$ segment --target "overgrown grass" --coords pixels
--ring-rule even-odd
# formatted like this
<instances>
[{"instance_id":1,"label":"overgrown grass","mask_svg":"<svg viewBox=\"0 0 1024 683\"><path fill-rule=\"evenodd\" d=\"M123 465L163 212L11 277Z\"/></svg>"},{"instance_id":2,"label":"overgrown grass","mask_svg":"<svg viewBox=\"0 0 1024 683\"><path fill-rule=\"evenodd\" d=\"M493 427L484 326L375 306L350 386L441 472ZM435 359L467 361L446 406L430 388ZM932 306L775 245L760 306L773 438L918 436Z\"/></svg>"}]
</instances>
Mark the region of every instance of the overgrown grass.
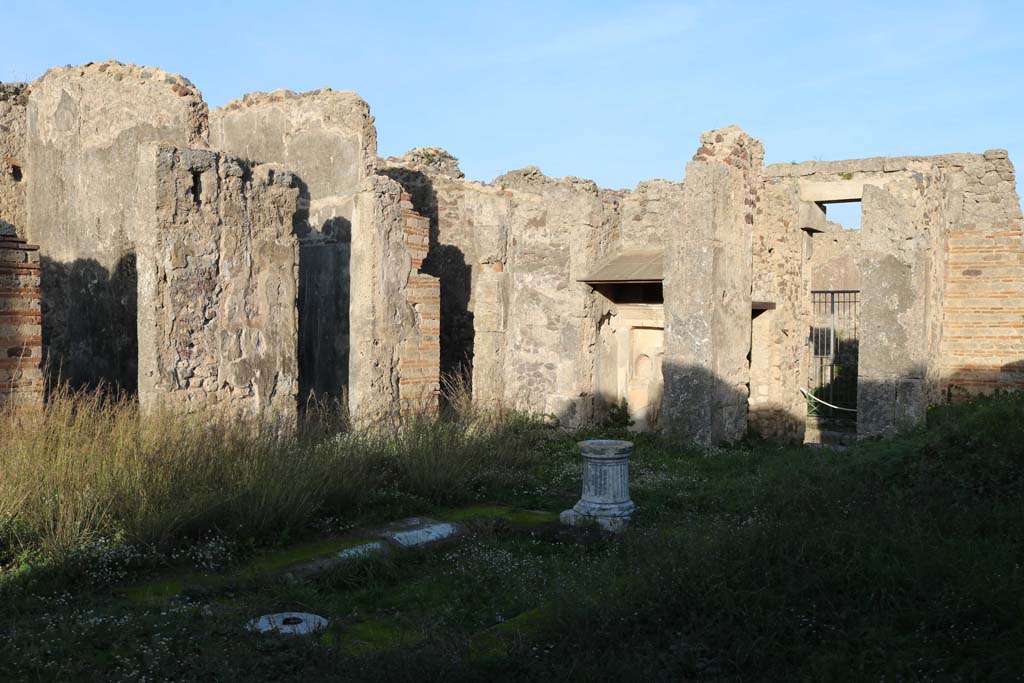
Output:
<instances>
[{"instance_id":1,"label":"overgrown grass","mask_svg":"<svg viewBox=\"0 0 1024 683\"><path fill-rule=\"evenodd\" d=\"M473 523L473 536L433 552L397 553L305 580L265 577L184 593L164 604L143 606L84 589L79 595L23 593L3 603L10 618L0 621L0 679L325 680L1020 681L1024 671L1024 393L934 409L927 430L861 444L844 453L750 443L717 449L680 448L651 436L634 436L633 497L639 508L630 531L619 538L570 530L515 530L499 524ZM88 534L122 534L151 542L200 535L212 527L231 533L276 534L276 524L292 524L296 530L325 514L353 517L484 498L557 511L572 504L580 492L577 438L627 436L613 426L585 434L562 433L506 418L490 423L463 418L408 424L403 430L337 435L260 433L268 454L254 454L248 433L186 421L197 436L186 438L181 424L153 442L137 434L146 420L98 405L79 445L57 458L72 481L105 482L101 521ZM196 460L197 473L168 474L142 485L121 473L104 478L99 463L83 481L65 461L124 441L122 462L128 451L171 443ZM269 611L310 609L331 619L331 632L312 640L278 638L244 633L247 618ZM267 480L294 475L291 468L264 459L283 454L299 461L303 485L320 491L303 504L306 513L291 518L286 494L266 494ZM142 506L117 501L118 492L149 492L154 518L181 520L172 525L134 523ZM59 523L6 532L11 548L41 547L45 532ZM229 453L239 464L206 464L200 442ZM355 467L344 474L359 483L330 483L332 467ZM192 492L188 483L221 476L216 485ZM24 470L32 476L54 476L45 467ZM56 436L37 436L46 445L64 443Z\"/></svg>"},{"instance_id":2,"label":"overgrown grass","mask_svg":"<svg viewBox=\"0 0 1024 683\"><path fill-rule=\"evenodd\" d=\"M685 496L683 505L673 493L671 477L645 501L659 522L627 538L586 593L566 592L550 603L545 653L539 658L524 650L502 662L498 670L510 677L554 676L587 680L904 680L1022 680L1024 668L1024 394L1003 394L931 410L928 429L887 440L862 444L848 453L818 453L759 447L721 454L717 466L696 465L694 471L719 471L706 480L707 495Z\"/></svg>"},{"instance_id":3,"label":"overgrown grass","mask_svg":"<svg viewBox=\"0 0 1024 683\"><path fill-rule=\"evenodd\" d=\"M522 419L418 418L352 431L339 431L336 419L314 420L297 432L270 425L219 419L215 415L142 414L134 402L105 395L58 390L44 411L25 415L3 415L0 426L0 567L16 560L57 563L101 540L167 549L212 533L230 541L257 541L288 536L318 518L353 519L370 506L399 514L406 507L453 504L509 485L530 460Z\"/></svg>"}]
</instances>

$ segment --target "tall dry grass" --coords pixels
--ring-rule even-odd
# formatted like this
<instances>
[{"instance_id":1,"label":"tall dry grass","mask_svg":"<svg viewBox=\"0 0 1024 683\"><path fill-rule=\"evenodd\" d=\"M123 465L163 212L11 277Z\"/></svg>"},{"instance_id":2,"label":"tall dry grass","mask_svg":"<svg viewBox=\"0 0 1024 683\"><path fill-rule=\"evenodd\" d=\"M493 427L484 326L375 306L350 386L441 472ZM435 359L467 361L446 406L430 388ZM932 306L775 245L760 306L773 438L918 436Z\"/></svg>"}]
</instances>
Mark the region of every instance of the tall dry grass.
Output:
<instances>
[{"instance_id":1,"label":"tall dry grass","mask_svg":"<svg viewBox=\"0 0 1024 683\"><path fill-rule=\"evenodd\" d=\"M25 551L55 561L100 538L167 546L212 530L228 537L260 539L304 526L317 516L354 517L384 491L395 492L433 504L453 504L491 487L508 485L530 466L530 448L521 437L523 425L471 419L420 417L343 433L331 427L337 422L321 418L298 430L280 430L277 425L246 423L205 414L143 413L132 400L58 388L40 413L0 415L0 565Z\"/></svg>"}]
</instances>

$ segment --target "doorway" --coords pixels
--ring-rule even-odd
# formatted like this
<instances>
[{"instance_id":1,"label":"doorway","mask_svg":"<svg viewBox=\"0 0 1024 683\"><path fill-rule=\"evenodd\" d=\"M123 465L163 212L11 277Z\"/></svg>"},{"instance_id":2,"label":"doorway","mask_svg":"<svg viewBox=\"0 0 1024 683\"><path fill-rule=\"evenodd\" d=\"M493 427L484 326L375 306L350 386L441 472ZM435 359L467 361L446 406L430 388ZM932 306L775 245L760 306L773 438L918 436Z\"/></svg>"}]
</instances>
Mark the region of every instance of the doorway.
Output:
<instances>
[{"instance_id":1,"label":"doorway","mask_svg":"<svg viewBox=\"0 0 1024 683\"><path fill-rule=\"evenodd\" d=\"M809 418L817 418L819 422L827 422L830 430L856 432L857 383L859 351L858 330L859 290L816 290L812 293L812 315L807 347L809 355L809 393L807 404Z\"/></svg>"}]
</instances>

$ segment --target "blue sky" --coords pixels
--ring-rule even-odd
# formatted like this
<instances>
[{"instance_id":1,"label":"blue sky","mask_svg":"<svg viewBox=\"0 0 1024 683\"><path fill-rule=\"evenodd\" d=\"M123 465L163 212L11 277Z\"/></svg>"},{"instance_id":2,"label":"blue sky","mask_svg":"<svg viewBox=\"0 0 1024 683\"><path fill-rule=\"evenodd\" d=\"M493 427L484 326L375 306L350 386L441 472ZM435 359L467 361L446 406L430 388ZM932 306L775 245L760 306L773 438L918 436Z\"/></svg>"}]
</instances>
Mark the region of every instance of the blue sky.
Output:
<instances>
[{"instance_id":1,"label":"blue sky","mask_svg":"<svg viewBox=\"0 0 1024 683\"><path fill-rule=\"evenodd\" d=\"M585 2L349 2L80 2L0 0L0 29L4 38L0 81L33 79L51 66L113 59L162 67L189 76L213 107L253 90L333 88L355 90L369 102L377 121L381 156L399 154L414 146L442 146L457 156L467 177L487 181L506 171L533 163L552 176L573 175L590 178L607 187L631 187L645 178L680 179L703 130L736 123L765 143L768 162L1006 149L1024 167L1024 2L993 2Z\"/></svg>"}]
</instances>

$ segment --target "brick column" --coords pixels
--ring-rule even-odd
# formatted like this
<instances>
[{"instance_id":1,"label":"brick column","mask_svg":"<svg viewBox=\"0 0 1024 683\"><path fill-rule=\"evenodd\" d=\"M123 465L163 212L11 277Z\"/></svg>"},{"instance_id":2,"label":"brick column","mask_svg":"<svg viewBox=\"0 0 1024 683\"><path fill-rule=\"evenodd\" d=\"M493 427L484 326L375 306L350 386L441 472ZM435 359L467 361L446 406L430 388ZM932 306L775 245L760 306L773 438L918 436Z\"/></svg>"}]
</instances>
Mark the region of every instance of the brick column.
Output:
<instances>
[{"instance_id":1,"label":"brick column","mask_svg":"<svg viewBox=\"0 0 1024 683\"><path fill-rule=\"evenodd\" d=\"M42 407L44 388L41 366L40 268L38 246L26 244L25 240L0 234L0 408Z\"/></svg>"},{"instance_id":2,"label":"brick column","mask_svg":"<svg viewBox=\"0 0 1024 683\"><path fill-rule=\"evenodd\" d=\"M410 273L405 297L415 314L415 327L402 343L399 352L399 394L400 406L402 414L421 413L436 413L439 407L440 385L440 282L437 277L422 273L420 269L429 249L429 219L413 211L410 194L402 193L402 206L403 242L410 256Z\"/></svg>"}]
</instances>

